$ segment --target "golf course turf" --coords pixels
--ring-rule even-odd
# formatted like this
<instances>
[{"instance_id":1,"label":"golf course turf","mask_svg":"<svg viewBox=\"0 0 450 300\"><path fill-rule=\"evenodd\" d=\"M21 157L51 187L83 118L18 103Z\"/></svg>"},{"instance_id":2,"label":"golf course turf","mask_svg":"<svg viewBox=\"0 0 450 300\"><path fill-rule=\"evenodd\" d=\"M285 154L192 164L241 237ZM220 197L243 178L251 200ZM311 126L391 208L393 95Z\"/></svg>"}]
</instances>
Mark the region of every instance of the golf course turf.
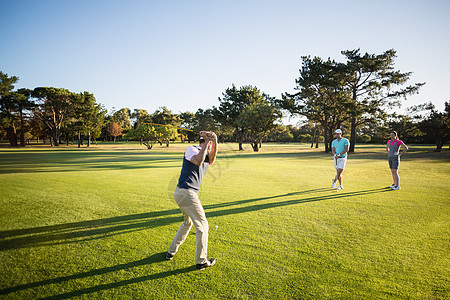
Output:
<instances>
[{"instance_id":1,"label":"golf course turf","mask_svg":"<svg viewBox=\"0 0 450 300\"><path fill-rule=\"evenodd\" d=\"M448 147L441 153L432 152L435 147L410 145L410 150L402 159L400 166L401 190L393 191L387 188L392 182L384 145L357 145L356 153L350 154L344 174L344 190L331 189L331 180L334 176L332 156L305 144L263 144L260 153L254 153L247 144L246 151L236 151L238 144L221 144L216 163L207 170L199 195L209 222L208 257L217 258L217 265L201 272L195 269L195 232L194 228L172 261L165 261L165 254L183 218L172 197L181 168L183 152L189 144L175 143L168 148L157 145L151 150L132 142L94 145L90 148L62 147L0 148L0 299L96 299L410 299L448 299L450 286L450 154Z\"/></svg>"}]
</instances>

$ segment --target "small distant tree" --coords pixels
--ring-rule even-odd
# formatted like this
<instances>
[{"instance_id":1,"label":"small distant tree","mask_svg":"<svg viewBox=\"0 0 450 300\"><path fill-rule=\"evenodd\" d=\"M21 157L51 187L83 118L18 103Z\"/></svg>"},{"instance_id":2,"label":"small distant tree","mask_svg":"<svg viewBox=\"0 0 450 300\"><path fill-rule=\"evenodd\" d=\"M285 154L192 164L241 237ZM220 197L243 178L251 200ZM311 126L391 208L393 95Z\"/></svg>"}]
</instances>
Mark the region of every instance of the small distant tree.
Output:
<instances>
[{"instance_id":1,"label":"small distant tree","mask_svg":"<svg viewBox=\"0 0 450 300\"><path fill-rule=\"evenodd\" d=\"M194 130L194 128L197 124L198 123L196 119L195 114L187 111L188 112L183 112L179 114L180 119L182 120L181 127L188 129ZM194 133L187 131L180 131L181 139L181 140L184 144L186 138L189 142L194 139Z\"/></svg>"},{"instance_id":2,"label":"small distant tree","mask_svg":"<svg viewBox=\"0 0 450 300\"><path fill-rule=\"evenodd\" d=\"M288 143L293 141L294 139L294 137L292 133L288 131L284 131L279 137L278 140L279 142Z\"/></svg>"},{"instance_id":3,"label":"small distant tree","mask_svg":"<svg viewBox=\"0 0 450 300\"><path fill-rule=\"evenodd\" d=\"M124 137L131 140L140 140L141 144L144 144L147 148L148 149L152 149L153 145L157 138L157 132L155 129L155 127L147 124L140 124L136 129L132 129L128 131L126 135Z\"/></svg>"},{"instance_id":4,"label":"small distant tree","mask_svg":"<svg viewBox=\"0 0 450 300\"><path fill-rule=\"evenodd\" d=\"M131 119L131 110L128 108L123 108L118 111L115 111L112 116L112 120L116 123L122 128L125 129L129 129L132 127L130 117Z\"/></svg>"},{"instance_id":5,"label":"small distant tree","mask_svg":"<svg viewBox=\"0 0 450 300\"><path fill-rule=\"evenodd\" d=\"M445 102L445 110L442 112L437 111L435 107L431 102L418 107L427 113L422 117L422 120L418 125L419 127L429 138L434 139L436 146L435 152L441 152L444 144L450 140L450 101Z\"/></svg>"},{"instance_id":6,"label":"small distant tree","mask_svg":"<svg viewBox=\"0 0 450 300\"><path fill-rule=\"evenodd\" d=\"M172 111L163 106L157 110L151 115L151 119L153 123L175 126L179 127L182 121L179 115L172 113ZM157 133L157 140L161 146L164 141L167 147L169 147L170 140L174 140L178 138L177 129L168 127L160 126L154 126Z\"/></svg>"},{"instance_id":7,"label":"small distant tree","mask_svg":"<svg viewBox=\"0 0 450 300\"><path fill-rule=\"evenodd\" d=\"M239 150L243 150L242 146L244 141L246 129L241 126L243 122L238 122L239 116L248 104L249 106L254 101L253 99L260 97L260 92L257 88L250 85L244 86L239 89L233 84L231 88L227 88L226 90L219 99L220 105L216 109L214 106L214 112L222 126L228 126L234 128L234 135L239 145Z\"/></svg>"},{"instance_id":8,"label":"small distant tree","mask_svg":"<svg viewBox=\"0 0 450 300\"><path fill-rule=\"evenodd\" d=\"M300 134L298 137L298 141L301 142L307 142L311 141L312 137L310 134Z\"/></svg>"},{"instance_id":9,"label":"small distant tree","mask_svg":"<svg viewBox=\"0 0 450 300\"><path fill-rule=\"evenodd\" d=\"M148 110L140 109L134 109L133 113L131 113L131 117L135 119L137 122L141 123L145 122L149 122L150 115L149 114L147 111Z\"/></svg>"},{"instance_id":10,"label":"small distant tree","mask_svg":"<svg viewBox=\"0 0 450 300\"><path fill-rule=\"evenodd\" d=\"M251 146L255 152L258 152L262 140L265 136L269 134L271 129L272 129L276 126L275 122L281 118L281 113L278 108L271 104L268 99L261 99L249 105L242 111L237 120L236 124L242 128L246 128L245 134L250 141ZM288 131L291 137L293 138L289 131Z\"/></svg>"},{"instance_id":11,"label":"small distant tree","mask_svg":"<svg viewBox=\"0 0 450 300\"><path fill-rule=\"evenodd\" d=\"M283 136L287 136L290 132L287 126L281 124L277 124L274 128L272 128L264 140L267 142L279 142L282 137Z\"/></svg>"},{"instance_id":12,"label":"small distant tree","mask_svg":"<svg viewBox=\"0 0 450 300\"><path fill-rule=\"evenodd\" d=\"M96 103L96 100L93 94L86 92L79 94L80 100L80 105L78 109L78 113L80 126L80 131L87 135L87 147L89 147L91 142L92 136L97 137L103 124L106 111L100 104Z\"/></svg>"},{"instance_id":13,"label":"small distant tree","mask_svg":"<svg viewBox=\"0 0 450 300\"><path fill-rule=\"evenodd\" d=\"M418 123L416 119L410 115L400 115L394 114L387 120L389 131L394 130L398 133L399 137L407 142L411 143L411 141L416 140L425 134L419 129ZM384 137L388 138L388 134Z\"/></svg>"},{"instance_id":14,"label":"small distant tree","mask_svg":"<svg viewBox=\"0 0 450 300\"><path fill-rule=\"evenodd\" d=\"M220 104L218 108L214 107L212 113L221 126L234 129L234 135L239 145L239 150L243 150L242 145L246 137L250 139L254 151L258 151L257 146L265 135L274 127L274 123L279 117L280 113L274 103L274 99L262 92L256 87L249 85L237 89L234 83L231 88L226 89L219 100Z\"/></svg>"},{"instance_id":15,"label":"small distant tree","mask_svg":"<svg viewBox=\"0 0 450 300\"><path fill-rule=\"evenodd\" d=\"M165 142L167 148L170 144L170 140L175 140L177 137L177 129L163 126L155 126L156 137L156 141L161 145Z\"/></svg>"},{"instance_id":16,"label":"small distant tree","mask_svg":"<svg viewBox=\"0 0 450 300\"><path fill-rule=\"evenodd\" d=\"M117 137L122 135L122 127L118 124L114 122L111 122L107 130L109 134L109 135L113 137L113 141L116 142L116 139Z\"/></svg>"},{"instance_id":17,"label":"small distant tree","mask_svg":"<svg viewBox=\"0 0 450 300\"><path fill-rule=\"evenodd\" d=\"M357 142L364 143L369 143L371 140L371 136L367 134L362 134L364 135L358 135L357 138Z\"/></svg>"},{"instance_id":18,"label":"small distant tree","mask_svg":"<svg viewBox=\"0 0 450 300\"><path fill-rule=\"evenodd\" d=\"M300 134L302 134L300 129L295 126L291 125L287 125L286 127L292 135L293 136L293 140L296 140Z\"/></svg>"}]
</instances>

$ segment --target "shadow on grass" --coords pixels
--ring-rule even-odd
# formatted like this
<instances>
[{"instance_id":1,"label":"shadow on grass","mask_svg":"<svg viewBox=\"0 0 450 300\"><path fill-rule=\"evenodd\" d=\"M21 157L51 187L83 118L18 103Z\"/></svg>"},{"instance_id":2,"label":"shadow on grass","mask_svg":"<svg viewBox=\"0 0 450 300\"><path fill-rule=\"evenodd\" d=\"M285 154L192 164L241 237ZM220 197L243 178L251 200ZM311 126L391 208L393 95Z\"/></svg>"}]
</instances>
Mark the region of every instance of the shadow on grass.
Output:
<instances>
[{"instance_id":1,"label":"shadow on grass","mask_svg":"<svg viewBox=\"0 0 450 300\"><path fill-rule=\"evenodd\" d=\"M145 169L148 168L158 168L179 167L183 157L176 153L145 152L123 151L47 151L25 152L9 152L0 150L0 174L21 173L54 172L96 171L101 170Z\"/></svg>"},{"instance_id":2,"label":"shadow on grass","mask_svg":"<svg viewBox=\"0 0 450 300\"><path fill-rule=\"evenodd\" d=\"M179 221L181 217L178 209L144 213L102 219L62 224L58 225L6 231L0 231L0 251L10 249L34 246L39 246L59 244L92 240L114 235L166 225ZM176 214L178 216L169 216ZM164 218L160 217L167 216Z\"/></svg>"},{"instance_id":3,"label":"shadow on grass","mask_svg":"<svg viewBox=\"0 0 450 300\"><path fill-rule=\"evenodd\" d=\"M240 207L221 210L217 211L207 212L207 217L215 217L249 212L262 210L271 208L280 207L305 203L328 200L347 198L371 194L375 193L379 193L393 191L389 188L380 188L368 190L344 193L336 193L320 196L309 197L291 200L280 201L268 203ZM258 198L239 201L238 202L246 203L263 200L275 198L279 198L300 195L305 193L303 192L294 192L275 196L263 198ZM329 191L331 189L323 189Z\"/></svg>"},{"instance_id":4,"label":"shadow on grass","mask_svg":"<svg viewBox=\"0 0 450 300\"><path fill-rule=\"evenodd\" d=\"M180 167L182 160L182 153L176 152L172 152L133 150L126 151L120 150L113 151L97 150L58 149L50 150L28 150L18 149L13 151L0 149L0 174L21 173L55 172L97 171L106 170L117 170L159 168ZM330 155L323 152L300 149L296 151L282 152L284 151L274 152L248 153L236 152L224 153L221 158L244 159L299 159L303 158L308 159L319 159L328 158L332 161ZM433 152L429 149L418 148L417 150L412 149L401 159L408 160L416 160L425 159L429 161L441 161L450 159L450 151L444 151L439 153ZM366 149L362 149L354 153L349 154L349 159L364 159L387 160L387 154L383 151Z\"/></svg>"},{"instance_id":5,"label":"shadow on grass","mask_svg":"<svg viewBox=\"0 0 450 300\"><path fill-rule=\"evenodd\" d=\"M166 210L137 214L94 220L31 228L5 231L0 231L0 251L11 249L62 244L100 239L111 236L122 234L164 226L183 221L183 217L178 209ZM216 217L228 215L244 213L277 207L293 205L310 202L347 198L370 194L390 191L390 189L383 188L351 192L337 193L322 195L315 195L311 197L305 197L306 194L328 192L332 189L322 188L295 192L271 196L248 199L216 204L205 205L204 208L208 217ZM287 200L283 201L265 202L269 200L277 199L294 196L299 196L299 199ZM247 205L255 202L264 202L259 204Z\"/></svg>"},{"instance_id":6,"label":"shadow on grass","mask_svg":"<svg viewBox=\"0 0 450 300\"><path fill-rule=\"evenodd\" d=\"M84 236L84 240L105 238L110 235L119 234L182 222L183 219L178 209L168 210L108 218L102 219L26 229L4 231L0 232L0 250L15 248L49 245L47 241L56 244L78 242ZM337 193L327 188L321 188L269 196L204 206L208 218L257 211L276 207L280 207L318 201L350 198L365 195L391 191L387 188L382 188L342 193ZM0 290L0 295L6 295L23 290L40 287L52 284L59 284L63 282L104 274L160 262L164 260L165 251L140 260L118 265L51 279L44 280L6 288ZM195 270L193 266L181 269L163 272L117 282L109 283L73 291L45 298L46 299L64 299L115 288L132 284L185 273ZM300 198L290 200L253 204L257 202L296 196ZM307 196L307 194L315 194L323 192L329 193L321 195ZM92 227L106 226L106 228L91 229Z\"/></svg>"},{"instance_id":7,"label":"shadow on grass","mask_svg":"<svg viewBox=\"0 0 450 300\"><path fill-rule=\"evenodd\" d=\"M59 284L67 281L80 279L113 272L130 269L135 267L148 265L160 262L166 261L165 258L166 252L161 252L140 260L108 267L93 270L86 272L50 279L40 281L27 284L20 285L13 287L0 290L0 295L6 295L15 292L28 289L41 287L42 286L53 284ZM192 266L181 269L168 271L117 282L110 283L73 291L66 293L43 298L44 299L65 299L69 298L118 287L130 284L167 277L184 273L194 271L196 267Z\"/></svg>"},{"instance_id":8,"label":"shadow on grass","mask_svg":"<svg viewBox=\"0 0 450 300\"><path fill-rule=\"evenodd\" d=\"M122 233L171 224L182 219L179 209L168 210L151 212L100 219L39 227L4 231L0 231L0 250L25 247L29 245L52 245L47 242L54 242L62 240L70 240L85 237L102 235L102 237L110 236L113 232ZM321 188L272 196L256 198L216 204L207 205L203 206L206 211L219 208L259 201L295 195L299 195L308 193L329 191L329 189ZM167 217L172 215L177 215L173 217ZM82 241L89 240L87 238Z\"/></svg>"},{"instance_id":9,"label":"shadow on grass","mask_svg":"<svg viewBox=\"0 0 450 300\"><path fill-rule=\"evenodd\" d=\"M332 161L331 153L320 152L316 151L303 151L302 150L295 152L276 152L248 153L242 154L238 153L230 157L243 158L275 158L296 159L300 158L315 159L319 159L328 158ZM402 160L412 160L423 159L436 161L449 160L450 158L450 151L434 152L430 149L410 149L402 158ZM386 152L382 151L374 151L362 149L354 153L350 153L348 157L349 160L354 159L365 159L384 160L388 161Z\"/></svg>"},{"instance_id":10,"label":"shadow on grass","mask_svg":"<svg viewBox=\"0 0 450 300\"><path fill-rule=\"evenodd\" d=\"M74 297L111 289L119 287L151 280L158 279L190 272L196 270L194 266L184 268L171 271L167 271L150 275L140 277L121 281L112 283L99 285L88 288L78 290L61 294L43 298L40 299L66 299Z\"/></svg>"}]
</instances>

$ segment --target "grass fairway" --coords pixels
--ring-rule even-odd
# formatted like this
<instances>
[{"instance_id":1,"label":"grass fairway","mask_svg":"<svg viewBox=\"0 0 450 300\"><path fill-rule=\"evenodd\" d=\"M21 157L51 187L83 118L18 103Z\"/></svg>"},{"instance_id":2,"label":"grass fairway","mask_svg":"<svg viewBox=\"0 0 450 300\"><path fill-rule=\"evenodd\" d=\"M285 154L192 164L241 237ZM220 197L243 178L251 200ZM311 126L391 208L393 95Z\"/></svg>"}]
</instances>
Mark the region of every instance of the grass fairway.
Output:
<instances>
[{"instance_id":1,"label":"grass fairway","mask_svg":"<svg viewBox=\"0 0 450 300\"><path fill-rule=\"evenodd\" d=\"M209 169L203 181L200 196L210 224L208 256L218 258L217 266L203 271L196 271L194 263L195 243L194 228L173 261L164 261L165 254L183 218L172 197L186 144L174 144L169 149L157 147L149 151L135 144L94 146L90 149L62 148L0 149L0 298L15 299L34 299L38 298L123 299L449 299L450 271L450 152L432 153L432 147L414 146L402 160L400 171L402 190L394 191L385 188L392 180L383 146L361 146L350 156L344 175L344 190L337 192L329 187L334 173L332 156L302 144L264 145L260 153L234 151L236 145L222 145L216 164Z\"/></svg>"}]
</instances>

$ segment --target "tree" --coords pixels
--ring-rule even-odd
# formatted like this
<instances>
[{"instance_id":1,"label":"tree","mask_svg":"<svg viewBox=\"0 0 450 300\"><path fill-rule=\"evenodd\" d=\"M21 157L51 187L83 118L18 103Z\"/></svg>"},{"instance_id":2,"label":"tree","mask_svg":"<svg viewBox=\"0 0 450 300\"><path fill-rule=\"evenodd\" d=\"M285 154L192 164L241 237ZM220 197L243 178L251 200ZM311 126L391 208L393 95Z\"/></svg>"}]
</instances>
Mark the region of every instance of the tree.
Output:
<instances>
[{"instance_id":1,"label":"tree","mask_svg":"<svg viewBox=\"0 0 450 300\"><path fill-rule=\"evenodd\" d=\"M153 113L151 117L152 123L154 123L179 127L182 121L178 114L173 114L170 110L163 106L158 109ZM162 145L163 142L165 142L167 147L169 147L170 140L177 139L177 129L168 127L160 126L154 126L157 133L157 141Z\"/></svg>"},{"instance_id":2,"label":"tree","mask_svg":"<svg viewBox=\"0 0 450 300\"><path fill-rule=\"evenodd\" d=\"M66 141L66 145L69 145L70 140L73 144L74 137L79 130L79 124L76 119L71 117L72 116L68 116L63 123L62 127L61 128L61 138Z\"/></svg>"},{"instance_id":3,"label":"tree","mask_svg":"<svg viewBox=\"0 0 450 300\"><path fill-rule=\"evenodd\" d=\"M48 133L40 119L33 115L29 118L30 134L34 137L35 137L38 143L41 138L45 144L45 141L48 137Z\"/></svg>"},{"instance_id":4,"label":"tree","mask_svg":"<svg viewBox=\"0 0 450 300\"><path fill-rule=\"evenodd\" d=\"M37 98L38 107L33 112L35 116L41 120L48 132L54 146L59 146L61 127L65 118L73 108L73 93L66 89L50 87L37 87L32 93L33 97Z\"/></svg>"},{"instance_id":5,"label":"tree","mask_svg":"<svg viewBox=\"0 0 450 300\"><path fill-rule=\"evenodd\" d=\"M132 129L128 131L126 135L124 137L131 140L140 140L142 144L144 144L147 148L148 149L152 149L153 145L153 144L157 139L157 132L154 126L146 124L140 124L136 129Z\"/></svg>"},{"instance_id":6,"label":"tree","mask_svg":"<svg viewBox=\"0 0 450 300\"><path fill-rule=\"evenodd\" d=\"M108 130L109 135L113 137L113 141L116 142L116 138L121 135L122 135L122 127L115 122L111 122L108 127L107 132Z\"/></svg>"},{"instance_id":7,"label":"tree","mask_svg":"<svg viewBox=\"0 0 450 300\"><path fill-rule=\"evenodd\" d=\"M141 109L134 109L133 113L131 113L131 118L135 119L137 122L141 123L145 122L149 122L150 120L150 116L147 110Z\"/></svg>"},{"instance_id":8,"label":"tree","mask_svg":"<svg viewBox=\"0 0 450 300\"><path fill-rule=\"evenodd\" d=\"M28 130L27 120L30 112L34 105L30 100L30 95L31 91L27 89L20 89L17 91L11 92L6 95L2 97L1 106L1 123L6 129L11 146L17 146L17 142L18 138L17 130L19 129L20 145L25 148L25 134Z\"/></svg>"},{"instance_id":9,"label":"tree","mask_svg":"<svg viewBox=\"0 0 450 300\"><path fill-rule=\"evenodd\" d=\"M13 93L13 97L20 122L20 136L21 146L25 148L25 132L27 131L26 124L26 120L29 116L29 113L34 106L34 103L30 102L31 90L27 89L19 89L18 91Z\"/></svg>"},{"instance_id":10,"label":"tree","mask_svg":"<svg viewBox=\"0 0 450 300\"><path fill-rule=\"evenodd\" d=\"M299 139L299 135L303 135L303 141L306 142L311 142L311 144L310 148L314 147L314 143L316 143L316 147L315 148L319 148L319 141L321 130L321 128L320 123L316 123L311 121L306 121L297 131L298 133L294 136L297 140L302 141Z\"/></svg>"},{"instance_id":11,"label":"tree","mask_svg":"<svg viewBox=\"0 0 450 300\"><path fill-rule=\"evenodd\" d=\"M104 141L109 141L111 138L110 134L108 133L108 129L110 125L113 121L112 119L112 115L106 113L104 117L103 124L101 128L100 138Z\"/></svg>"},{"instance_id":12,"label":"tree","mask_svg":"<svg viewBox=\"0 0 450 300\"><path fill-rule=\"evenodd\" d=\"M277 142L281 140L283 136L288 136L290 132L286 125L278 124L273 128L272 128L266 137L264 138L265 142Z\"/></svg>"},{"instance_id":13,"label":"tree","mask_svg":"<svg viewBox=\"0 0 450 300\"><path fill-rule=\"evenodd\" d=\"M299 142L310 142L312 140L312 136L309 134L300 134L297 138Z\"/></svg>"},{"instance_id":14,"label":"tree","mask_svg":"<svg viewBox=\"0 0 450 300\"><path fill-rule=\"evenodd\" d=\"M78 126L78 141L79 139L78 147L80 147L81 134L87 134L87 143L88 141L87 147L91 146L90 145L91 140L91 136L94 132L96 137L98 137L102 127L104 119L105 111L100 104L97 104L94 95L88 92L84 92L77 95L76 115Z\"/></svg>"},{"instance_id":15,"label":"tree","mask_svg":"<svg viewBox=\"0 0 450 300\"><path fill-rule=\"evenodd\" d=\"M8 74L4 73L0 71L0 97L2 97L7 96L14 88L14 84L20 79L16 76L13 76L9 77Z\"/></svg>"},{"instance_id":16,"label":"tree","mask_svg":"<svg viewBox=\"0 0 450 300\"><path fill-rule=\"evenodd\" d=\"M14 88L14 84L18 81L18 77L14 76L9 77L6 73L0 72L0 125L2 129L6 131L11 146L17 146L17 119L15 115L15 111L16 107L15 103L14 98L11 94Z\"/></svg>"},{"instance_id":17,"label":"tree","mask_svg":"<svg viewBox=\"0 0 450 300\"><path fill-rule=\"evenodd\" d=\"M425 134L421 131L415 118L409 115L399 115L395 114L389 118L387 123L389 131L393 131L393 130L397 132L399 137L407 142L411 143L411 141ZM386 130L386 138L388 132Z\"/></svg>"},{"instance_id":18,"label":"tree","mask_svg":"<svg viewBox=\"0 0 450 300\"><path fill-rule=\"evenodd\" d=\"M156 136L156 140L161 146L165 141L166 147L169 147L170 141L170 140L174 140L177 139L178 133L177 134L177 129L163 126L155 126Z\"/></svg>"},{"instance_id":19,"label":"tree","mask_svg":"<svg viewBox=\"0 0 450 300\"><path fill-rule=\"evenodd\" d=\"M320 125L315 123L312 123L313 127L312 129L313 133L312 139L311 140L311 144L310 148L313 148L314 144L315 141L316 143L316 144L315 148L319 148L319 144L320 132Z\"/></svg>"},{"instance_id":20,"label":"tree","mask_svg":"<svg viewBox=\"0 0 450 300\"><path fill-rule=\"evenodd\" d=\"M359 141L357 142L368 143L371 141L371 136L366 134L364 134L359 137Z\"/></svg>"},{"instance_id":21,"label":"tree","mask_svg":"<svg viewBox=\"0 0 450 300\"><path fill-rule=\"evenodd\" d=\"M216 120L215 118L213 109L203 109L199 108L195 113L194 118L194 130L199 131L212 131L217 133L219 129L219 125Z\"/></svg>"},{"instance_id":22,"label":"tree","mask_svg":"<svg viewBox=\"0 0 450 300\"><path fill-rule=\"evenodd\" d=\"M430 102L425 104L421 106L416 107L416 110L423 110L429 113L422 117L422 120L419 124L419 128L430 138L434 139L436 146L435 152L441 152L443 145L450 140L450 101L445 102L445 107L444 112L440 112L436 110L434 105Z\"/></svg>"},{"instance_id":23,"label":"tree","mask_svg":"<svg viewBox=\"0 0 450 300\"><path fill-rule=\"evenodd\" d=\"M350 143L349 152L354 152L356 140L356 133L357 127L363 124L378 113L381 116L385 115L383 110L388 106L400 105L399 98L416 93L426 83L417 83L402 89L398 87L406 83L409 79L412 73L408 72L404 73L394 70L394 59L396 56L396 51L391 49L379 55L366 53L362 56L359 49L355 50L349 50L341 52L348 61L340 66L346 69L347 75L345 81L345 85L351 92L352 105L350 111L351 116Z\"/></svg>"},{"instance_id":24,"label":"tree","mask_svg":"<svg viewBox=\"0 0 450 300\"><path fill-rule=\"evenodd\" d=\"M271 132L269 131L276 126L275 122L281 120L281 113L278 107L273 104L272 105L273 99L269 97L260 97L251 104L246 106L237 118L236 123L240 127L245 129L246 136L250 141L252 147L255 152L258 152L262 139Z\"/></svg>"},{"instance_id":25,"label":"tree","mask_svg":"<svg viewBox=\"0 0 450 300\"><path fill-rule=\"evenodd\" d=\"M261 93L259 89L250 85L243 86L239 89L233 84L231 88L227 88L226 90L219 99L220 105L213 108L213 114L220 123L221 126L230 127L234 129L234 134L239 144L239 150L243 150L242 144L246 135L249 131L248 125L250 124L249 120L242 117L241 115L244 111L249 117L256 114L258 110L259 110L260 114L265 116L263 109L259 109L257 104L262 101L265 100L269 101L271 99L268 95ZM253 104L255 104L250 110L249 106ZM255 128L249 130L255 130Z\"/></svg>"},{"instance_id":26,"label":"tree","mask_svg":"<svg viewBox=\"0 0 450 300\"><path fill-rule=\"evenodd\" d=\"M292 133L288 131L285 131L279 136L278 141L281 142L285 143L292 142L294 139L294 137Z\"/></svg>"},{"instance_id":27,"label":"tree","mask_svg":"<svg viewBox=\"0 0 450 300\"><path fill-rule=\"evenodd\" d=\"M129 129L132 127L131 124L130 117L131 119L131 110L128 108L123 108L118 111L114 112L112 116L112 120L119 125L124 129Z\"/></svg>"},{"instance_id":28,"label":"tree","mask_svg":"<svg viewBox=\"0 0 450 300\"><path fill-rule=\"evenodd\" d=\"M179 114L180 119L182 120L181 125L182 128L190 129L191 130L195 130L194 127L196 127L198 124L195 113L186 111L188 112L183 112ZM186 136L188 141L189 142L194 139L194 137L195 133L188 131L182 131L180 132L181 136L181 141L184 142L184 136Z\"/></svg>"},{"instance_id":29,"label":"tree","mask_svg":"<svg viewBox=\"0 0 450 300\"><path fill-rule=\"evenodd\" d=\"M12 92L7 95L2 97L1 102L1 126L6 132L8 139L10 143L10 146L14 147L18 145L18 140L17 131L20 125L19 124L16 112L17 108L16 102L15 100L15 96L13 92Z\"/></svg>"},{"instance_id":30,"label":"tree","mask_svg":"<svg viewBox=\"0 0 450 300\"><path fill-rule=\"evenodd\" d=\"M331 151L331 145L334 130L341 127L341 124L350 118L349 111L352 103L349 91L345 88L344 83L346 76L345 69L340 65L330 59L324 61L318 57L302 57L302 67L300 70L300 76L296 81L296 88L299 92L292 94L284 93L279 103L281 107L287 110L293 115L297 114L306 117L310 122L319 123L324 130L325 144L325 152Z\"/></svg>"}]
</instances>

